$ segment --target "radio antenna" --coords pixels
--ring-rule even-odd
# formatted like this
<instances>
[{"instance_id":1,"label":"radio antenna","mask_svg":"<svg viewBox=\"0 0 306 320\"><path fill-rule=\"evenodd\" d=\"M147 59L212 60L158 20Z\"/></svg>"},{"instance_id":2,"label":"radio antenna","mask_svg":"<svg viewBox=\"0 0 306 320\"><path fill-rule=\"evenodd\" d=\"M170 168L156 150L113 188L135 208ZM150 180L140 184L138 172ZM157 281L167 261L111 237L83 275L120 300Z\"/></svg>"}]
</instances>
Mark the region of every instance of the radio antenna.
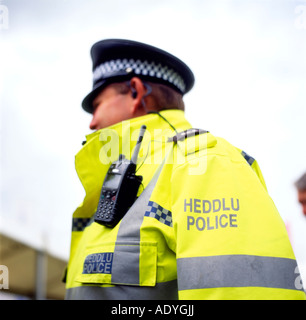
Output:
<instances>
[{"instance_id":1,"label":"radio antenna","mask_svg":"<svg viewBox=\"0 0 306 320\"><path fill-rule=\"evenodd\" d=\"M132 162L135 164L137 163L138 156L140 148L144 135L146 128L146 126L144 125L142 125L135 148L132 156L131 161Z\"/></svg>"}]
</instances>

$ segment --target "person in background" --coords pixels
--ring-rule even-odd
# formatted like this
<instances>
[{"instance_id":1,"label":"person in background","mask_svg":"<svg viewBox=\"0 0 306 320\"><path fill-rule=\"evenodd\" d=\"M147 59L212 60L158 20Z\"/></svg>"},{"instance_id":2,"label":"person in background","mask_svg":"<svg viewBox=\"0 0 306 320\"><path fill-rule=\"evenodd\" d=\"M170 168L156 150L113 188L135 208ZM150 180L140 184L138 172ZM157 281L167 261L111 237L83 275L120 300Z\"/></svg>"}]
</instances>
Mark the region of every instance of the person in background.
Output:
<instances>
[{"instance_id":1,"label":"person in background","mask_svg":"<svg viewBox=\"0 0 306 320\"><path fill-rule=\"evenodd\" d=\"M301 204L303 213L306 217L306 173L304 173L295 183L295 185L297 189L298 195L298 202Z\"/></svg>"}]
</instances>

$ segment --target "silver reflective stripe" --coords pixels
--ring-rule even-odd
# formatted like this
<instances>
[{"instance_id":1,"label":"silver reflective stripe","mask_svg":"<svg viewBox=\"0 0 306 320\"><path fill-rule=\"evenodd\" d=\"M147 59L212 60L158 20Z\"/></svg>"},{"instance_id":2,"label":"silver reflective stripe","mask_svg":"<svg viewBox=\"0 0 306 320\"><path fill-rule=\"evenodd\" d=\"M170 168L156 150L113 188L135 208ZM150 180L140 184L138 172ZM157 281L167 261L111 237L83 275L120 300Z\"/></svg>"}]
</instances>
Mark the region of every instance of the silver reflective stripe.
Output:
<instances>
[{"instance_id":1,"label":"silver reflective stripe","mask_svg":"<svg viewBox=\"0 0 306 320\"><path fill-rule=\"evenodd\" d=\"M292 259L260 256L244 255L223 255L221 256L198 257L190 258L182 258L177 260L178 274L178 286L179 290L199 289L204 288L235 287L261 287L303 290L295 287L295 282L298 275L296 272L297 262Z\"/></svg>"},{"instance_id":2,"label":"silver reflective stripe","mask_svg":"<svg viewBox=\"0 0 306 320\"><path fill-rule=\"evenodd\" d=\"M121 283L135 285L139 284L139 275L140 237L140 230L143 220L145 211L151 195L154 189L162 167L161 165L148 185L130 209L123 218L120 224L117 236L114 253L112 275L112 283ZM130 242L130 246L127 246L128 242ZM128 276L126 270L128 270ZM121 245L124 244L124 247Z\"/></svg>"},{"instance_id":3,"label":"silver reflective stripe","mask_svg":"<svg viewBox=\"0 0 306 320\"><path fill-rule=\"evenodd\" d=\"M135 285L139 285L139 262L140 248L139 243L129 243L125 242L122 246L117 240L115 247L114 255L113 259L112 278L112 283L125 284Z\"/></svg>"},{"instance_id":4,"label":"silver reflective stripe","mask_svg":"<svg viewBox=\"0 0 306 320\"><path fill-rule=\"evenodd\" d=\"M136 300L177 300L178 296L177 281L168 281L170 282L159 283L154 287L125 286L119 285L112 287L84 286L72 288L66 290L66 299L69 300L127 300L135 299Z\"/></svg>"}]
</instances>

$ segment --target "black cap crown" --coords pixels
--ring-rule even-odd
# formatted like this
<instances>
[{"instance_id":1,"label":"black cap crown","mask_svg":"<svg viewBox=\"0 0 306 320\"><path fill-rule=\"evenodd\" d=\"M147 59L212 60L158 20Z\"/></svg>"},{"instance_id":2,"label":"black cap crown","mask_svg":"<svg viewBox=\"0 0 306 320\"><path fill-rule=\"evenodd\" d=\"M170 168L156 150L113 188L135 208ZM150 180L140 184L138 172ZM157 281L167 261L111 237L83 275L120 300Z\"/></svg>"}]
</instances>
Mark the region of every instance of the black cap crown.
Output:
<instances>
[{"instance_id":1,"label":"black cap crown","mask_svg":"<svg viewBox=\"0 0 306 320\"><path fill-rule=\"evenodd\" d=\"M194 82L194 76L192 72L186 64L171 54L158 48L142 43L130 40L114 39L109 39L96 42L91 49L91 54L93 65L93 90L83 99L82 106L85 111L92 113L93 110L92 103L99 92L110 83L119 82L131 79L133 76L137 76L144 80L160 83L167 85L174 89L183 95L192 89Z\"/></svg>"}]
</instances>

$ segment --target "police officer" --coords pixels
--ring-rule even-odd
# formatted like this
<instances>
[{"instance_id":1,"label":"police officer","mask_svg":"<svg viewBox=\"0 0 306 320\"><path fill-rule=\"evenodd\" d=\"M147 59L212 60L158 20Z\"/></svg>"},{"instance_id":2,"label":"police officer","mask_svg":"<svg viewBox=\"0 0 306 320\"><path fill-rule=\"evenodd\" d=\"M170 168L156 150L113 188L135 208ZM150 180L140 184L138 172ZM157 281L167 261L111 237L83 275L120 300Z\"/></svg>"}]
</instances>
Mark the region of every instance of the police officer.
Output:
<instances>
[{"instance_id":1,"label":"police officer","mask_svg":"<svg viewBox=\"0 0 306 320\"><path fill-rule=\"evenodd\" d=\"M76 157L75 163L77 172L86 192L86 196L73 215L70 257L66 277L67 299L305 299L296 261L284 225L267 191L262 175L255 159L221 138L217 138L207 131L192 128L184 116L184 105L182 97L194 86L194 76L186 64L169 53L149 45L129 40L110 39L98 42L90 49L93 65L93 88L82 104L84 110L92 114L90 128L96 131L86 137L86 142ZM143 178L136 198L118 222L111 226L98 223L96 219L98 206L102 200L101 191L112 162L118 160L119 154L123 154L125 159L130 159L136 144L139 131L144 124L146 128L135 174ZM120 195L129 194L129 188L125 188Z\"/></svg>"}]
</instances>

